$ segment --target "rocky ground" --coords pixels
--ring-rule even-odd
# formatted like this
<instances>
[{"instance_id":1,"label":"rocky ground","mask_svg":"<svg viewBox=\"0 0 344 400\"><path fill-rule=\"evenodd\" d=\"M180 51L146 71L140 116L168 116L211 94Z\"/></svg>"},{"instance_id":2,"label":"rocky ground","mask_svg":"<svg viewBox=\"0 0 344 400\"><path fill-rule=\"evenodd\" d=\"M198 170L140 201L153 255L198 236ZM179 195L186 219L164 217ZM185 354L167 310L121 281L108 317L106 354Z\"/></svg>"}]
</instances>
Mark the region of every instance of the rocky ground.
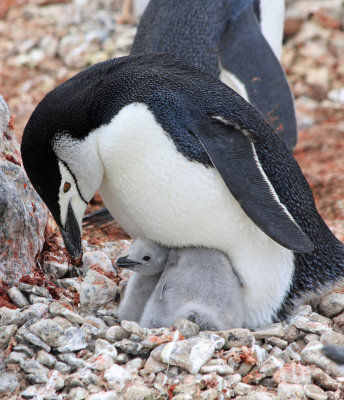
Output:
<instances>
[{"instance_id":1,"label":"rocky ground","mask_svg":"<svg viewBox=\"0 0 344 400\"><path fill-rule=\"evenodd\" d=\"M4 282L0 289L0 372L0 399L88 399L92 400L129 399L224 399L233 397L250 400L281 399L344 399L341 371L321 354L321 344L332 343L344 344L344 295L341 288L323 297L317 305L302 307L289 323L283 322L253 332L243 329L218 332L198 332L198 326L188 321L178 321L174 327L151 330L143 329L133 322L116 322L116 309L128 277L128 272L115 270L114 261L128 250L130 243L125 233L113 223L100 230L85 229L83 261L74 263L66 253L53 221L49 220L45 235L45 243L32 273L22 277L18 285L10 289ZM28 117L45 93L86 66L109 58L128 54L136 29L134 24L125 26L115 23L119 12L119 1L103 0L2 0L0 6L0 90L16 117L14 122L15 132L19 142ZM344 10L342 0L288 0L283 63L295 96L300 132L295 154L313 190L319 211L337 237L344 241ZM96 195L89 210L101 207L101 199Z\"/></svg>"}]
</instances>

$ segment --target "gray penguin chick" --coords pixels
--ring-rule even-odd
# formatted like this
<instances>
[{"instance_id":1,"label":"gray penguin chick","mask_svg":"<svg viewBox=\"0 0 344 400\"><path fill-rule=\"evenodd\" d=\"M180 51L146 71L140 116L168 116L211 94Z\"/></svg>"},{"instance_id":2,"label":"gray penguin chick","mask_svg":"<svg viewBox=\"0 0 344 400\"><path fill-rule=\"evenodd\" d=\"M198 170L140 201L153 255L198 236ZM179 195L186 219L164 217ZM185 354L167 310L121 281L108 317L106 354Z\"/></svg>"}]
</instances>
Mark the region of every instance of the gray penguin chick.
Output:
<instances>
[{"instance_id":1,"label":"gray penguin chick","mask_svg":"<svg viewBox=\"0 0 344 400\"><path fill-rule=\"evenodd\" d=\"M161 274L165 266L169 249L158 245L147 239L141 238L137 238L130 247L128 256L119 258L116 263L117 266L134 271L128 281L123 300L121 302L117 312L119 320L127 320L139 322L146 304L148 300L155 288L161 276Z\"/></svg>"},{"instance_id":2,"label":"gray penguin chick","mask_svg":"<svg viewBox=\"0 0 344 400\"><path fill-rule=\"evenodd\" d=\"M137 316L143 310L142 317L138 320L141 326L151 328L171 325L179 318L187 318L198 324L202 330L219 330L242 326L243 321L242 286L227 257L220 251L202 248L168 249L160 246L146 239L137 239L133 244L126 262L135 264L135 272L145 274L146 280L138 280L134 275L130 278L125 296L119 310L119 318L124 318L122 310L129 310ZM149 269L152 274L150 278L147 274ZM151 291L151 295L148 301L149 291ZM124 264L120 262L120 267ZM142 285L147 285L143 289Z\"/></svg>"}]
</instances>

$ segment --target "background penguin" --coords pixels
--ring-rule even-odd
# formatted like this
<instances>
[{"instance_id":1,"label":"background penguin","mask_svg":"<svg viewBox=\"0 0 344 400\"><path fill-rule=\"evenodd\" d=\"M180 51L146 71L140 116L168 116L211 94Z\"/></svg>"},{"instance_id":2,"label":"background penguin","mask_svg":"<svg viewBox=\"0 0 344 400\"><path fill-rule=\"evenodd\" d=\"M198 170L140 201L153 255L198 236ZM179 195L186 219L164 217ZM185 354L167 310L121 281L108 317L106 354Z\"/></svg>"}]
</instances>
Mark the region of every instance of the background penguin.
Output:
<instances>
[{"instance_id":1,"label":"background penguin","mask_svg":"<svg viewBox=\"0 0 344 400\"><path fill-rule=\"evenodd\" d=\"M131 54L165 52L173 55L184 62L221 79L225 83L234 89L257 109L279 135L290 150L295 146L297 139L297 129L293 98L283 70L279 62L281 54L284 20L284 0L212 0L151 0L148 5L140 21L133 45Z\"/></svg>"},{"instance_id":2,"label":"background penguin","mask_svg":"<svg viewBox=\"0 0 344 400\"><path fill-rule=\"evenodd\" d=\"M160 278L165 265L168 253L168 248L160 246L149 240L144 238L137 238L130 247L128 256L119 258L116 263L117 266L134 271L130 277L126 288L124 296L120 303L117 313L119 320L126 320L139 322L147 302L154 290Z\"/></svg>"},{"instance_id":3,"label":"background penguin","mask_svg":"<svg viewBox=\"0 0 344 400\"><path fill-rule=\"evenodd\" d=\"M145 239L137 238L130 248L128 257L120 258L117 262L117 266L124 267L128 264L135 264L135 272L146 274L150 269L153 276L159 271L163 271L159 281L149 297L139 322L141 326L149 328L165 326L171 326L179 318L187 318L192 317L202 330L214 330L229 329L241 326L243 321L242 289L240 281L234 272L228 258L222 253L215 250L200 248L174 249L158 246L154 243ZM133 277L137 282L135 275L130 278L124 300L120 305L118 315L120 319L129 319L124 311L134 304L139 303L140 298L133 288L130 281ZM141 301L147 300L145 295Z\"/></svg>"},{"instance_id":4,"label":"background penguin","mask_svg":"<svg viewBox=\"0 0 344 400\"><path fill-rule=\"evenodd\" d=\"M296 161L258 112L236 93L218 80L190 66L185 66L168 55L147 54L113 59L86 69L47 94L33 113L24 131L22 146L22 156L25 169L35 188L48 206L61 230L68 251L75 257L81 254L81 222L87 203L98 188L107 207L122 227L133 237L145 237L167 247L203 247L217 249L226 254L243 282L244 325L252 327L268 323L287 312L294 302L311 293L326 289L344 276L344 247L333 235L317 212L311 191Z\"/></svg>"}]
</instances>

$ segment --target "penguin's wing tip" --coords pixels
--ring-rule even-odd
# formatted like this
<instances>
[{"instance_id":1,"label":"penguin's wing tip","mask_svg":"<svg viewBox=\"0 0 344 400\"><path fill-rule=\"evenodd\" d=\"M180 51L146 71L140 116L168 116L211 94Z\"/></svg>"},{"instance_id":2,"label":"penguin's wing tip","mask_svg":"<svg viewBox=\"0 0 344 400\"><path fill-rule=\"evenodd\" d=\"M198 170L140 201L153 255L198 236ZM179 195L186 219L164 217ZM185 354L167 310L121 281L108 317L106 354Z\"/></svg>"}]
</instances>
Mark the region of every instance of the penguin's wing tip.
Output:
<instances>
[{"instance_id":1,"label":"penguin's wing tip","mask_svg":"<svg viewBox=\"0 0 344 400\"><path fill-rule=\"evenodd\" d=\"M201 121L195 121L188 126L189 130L199 141L207 153L212 163L219 173L230 191L248 217L268 236L282 246L293 251L305 253L312 251L314 248L313 244L294 219L286 207L280 200L273 186L266 175L260 163L249 131L237 125L215 116L218 121L214 121L214 118L206 118Z\"/></svg>"}]
</instances>

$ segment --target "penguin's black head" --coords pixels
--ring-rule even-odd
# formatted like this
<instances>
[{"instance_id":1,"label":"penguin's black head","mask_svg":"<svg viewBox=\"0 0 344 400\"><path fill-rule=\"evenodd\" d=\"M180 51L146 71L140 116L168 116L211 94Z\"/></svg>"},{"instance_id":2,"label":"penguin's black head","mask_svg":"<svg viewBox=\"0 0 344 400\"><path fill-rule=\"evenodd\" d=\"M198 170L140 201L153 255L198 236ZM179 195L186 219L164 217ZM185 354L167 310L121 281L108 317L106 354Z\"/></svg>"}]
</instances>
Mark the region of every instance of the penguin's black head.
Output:
<instances>
[{"instance_id":1,"label":"penguin's black head","mask_svg":"<svg viewBox=\"0 0 344 400\"><path fill-rule=\"evenodd\" d=\"M50 210L61 231L67 249L71 256L78 258L81 254L81 223L88 202L100 185L103 177L103 168L96 152L92 148L93 137L89 133L92 128L88 126L85 108L80 106L78 101L66 95L64 85L71 86L68 82L57 88L48 94L37 107L30 118L25 128L21 148L23 163L28 176L34 187ZM94 179L89 179L90 175Z\"/></svg>"}]
</instances>

